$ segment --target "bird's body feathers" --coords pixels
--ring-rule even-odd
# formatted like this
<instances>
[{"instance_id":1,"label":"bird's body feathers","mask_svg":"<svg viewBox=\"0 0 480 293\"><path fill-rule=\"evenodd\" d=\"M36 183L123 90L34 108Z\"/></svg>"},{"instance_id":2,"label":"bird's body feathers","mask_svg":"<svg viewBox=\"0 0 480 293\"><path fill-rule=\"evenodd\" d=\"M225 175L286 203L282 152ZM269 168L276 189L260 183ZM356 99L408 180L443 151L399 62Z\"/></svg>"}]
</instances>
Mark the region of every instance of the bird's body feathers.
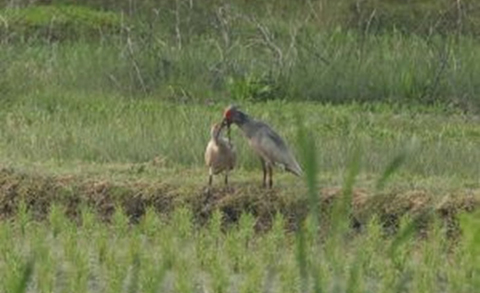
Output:
<instances>
[{"instance_id":1,"label":"bird's body feathers","mask_svg":"<svg viewBox=\"0 0 480 293\"><path fill-rule=\"evenodd\" d=\"M233 170L236 164L236 152L235 148L228 143L228 141L223 138L219 138L216 140L210 140L207 146L205 153L205 162L207 166L211 168L214 175L218 174L223 171L228 170Z\"/></svg>"},{"instance_id":2,"label":"bird's body feathers","mask_svg":"<svg viewBox=\"0 0 480 293\"><path fill-rule=\"evenodd\" d=\"M301 176L303 172L300 166L290 151L285 142L268 124L251 118L235 106L230 106L224 110L224 119L223 121L229 128L231 124L235 124L240 128L247 139L250 146L261 159L263 171L263 185L267 187L267 176L269 188L273 186L273 176L272 165L281 165L288 171L298 176Z\"/></svg>"},{"instance_id":3,"label":"bird's body feathers","mask_svg":"<svg viewBox=\"0 0 480 293\"><path fill-rule=\"evenodd\" d=\"M266 163L283 166L286 170L298 176L302 175L302 170L297 162L289 150L286 144L282 138L266 124L260 121L252 120L244 124L243 124L241 128L248 140L249 144L252 148Z\"/></svg>"},{"instance_id":4,"label":"bird's body feathers","mask_svg":"<svg viewBox=\"0 0 480 293\"><path fill-rule=\"evenodd\" d=\"M228 185L228 176L229 172L235 168L236 162L236 151L233 145L221 136L220 135L222 128L221 124L214 124L211 129L211 138L207 145L204 156L205 163L209 168L209 185L213 184L212 183L212 177L222 172L225 172L225 184Z\"/></svg>"}]
</instances>

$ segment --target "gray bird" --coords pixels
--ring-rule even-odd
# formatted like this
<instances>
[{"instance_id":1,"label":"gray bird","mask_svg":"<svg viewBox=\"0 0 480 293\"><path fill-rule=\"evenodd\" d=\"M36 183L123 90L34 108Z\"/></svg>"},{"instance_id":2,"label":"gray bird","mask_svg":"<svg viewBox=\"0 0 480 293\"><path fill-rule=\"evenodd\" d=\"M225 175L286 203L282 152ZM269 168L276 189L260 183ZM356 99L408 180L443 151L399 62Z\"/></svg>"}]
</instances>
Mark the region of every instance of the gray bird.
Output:
<instances>
[{"instance_id":1,"label":"gray bird","mask_svg":"<svg viewBox=\"0 0 480 293\"><path fill-rule=\"evenodd\" d=\"M267 187L267 172L268 174L268 186L271 188L273 184L272 173L273 173L272 166L275 165L281 165L288 171L298 176L301 176L303 172L300 166L292 154L284 141L270 126L263 122L253 119L241 111L235 106L228 106L224 112L222 125L230 128L230 124L235 124L240 128L247 139L250 146L260 158L263 170L263 186Z\"/></svg>"},{"instance_id":2,"label":"gray bird","mask_svg":"<svg viewBox=\"0 0 480 293\"><path fill-rule=\"evenodd\" d=\"M228 178L229 172L235 168L236 162L236 152L234 146L228 141L224 138L220 136L223 126L219 124L214 124L211 128L211 138L206 148L204 156L206 165L209 167L209 187L212 185L213 175L216 175L222 172L225 172L225 184L228 188Z\"/></svg>"}]
</instances>

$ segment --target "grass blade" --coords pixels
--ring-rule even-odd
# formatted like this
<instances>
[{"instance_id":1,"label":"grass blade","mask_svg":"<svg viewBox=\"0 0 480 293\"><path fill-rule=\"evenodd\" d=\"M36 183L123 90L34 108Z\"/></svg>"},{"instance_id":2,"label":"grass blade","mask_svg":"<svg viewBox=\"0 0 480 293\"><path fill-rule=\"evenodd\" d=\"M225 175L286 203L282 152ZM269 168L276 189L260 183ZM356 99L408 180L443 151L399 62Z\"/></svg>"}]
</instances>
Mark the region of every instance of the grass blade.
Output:
<instances>
[{"instance_id":1,"label":"grass blade","mask_svg":"<svg viewBox=\"0 0 480 293\"><path fill-rule=\"evenodd\" d=\"M298 130L297 135L301 150L305 173L308 192L309 212L312 217L315 234L318 234L320 209L318 195L318 186L317 179L318 169L317 156L315 142L311 135L308 135L300 115L297 111L296 116L297 128ZM302 278L302 288L304 293L308 288L308 276L306 256L305 232L302 224L297 233L297 260L300 270L300 274ZM310 273L313 277L314 287L314 292L323 292L317 266L313 262L310 268ZM317 249L319 248L317 236L315 239L315 244Z\"/></svg>"},{"instance_id":2,"label":"grass blade","mask_svg":"<svg viewBox=\"0 0 480 293\"><path fill-rule=\"evenodd\" d=\"M399 231L398 231L389 248L388 253L391 259L395 260L397 251L400 247L402 245L412 238L416 232L418 227L421 222L425 221L425 218L428 218L433 215L435 210L431 208L423 213L417 215L412 219Z\"/></svg>"},{"instance_id":3,"label":"grass blade","mask_svg":"<svg viewBox=\"0 0 480 293\"><path fill-rule=\"evenodd\" d=\"M297 112L296 114L297 130L298 128L297 137L301 150L302 161L305 172L306 186L307 184L308 192L309 205L310 209L309 212L311 213L314 219L315 223L315 227L318 228L318 218L320 210L318 198L317 193L318 188L317 183L317 175L318 171L317 158L315 143L311 135L308 135L307 131L304 126L301 116Z\"/></svg>"},{"instance_id":4,"label":"grass blade","mask_svg":"<svg viewBox=\"0 0 480 293\"><path fill-rule=\"evenodd\" d=\"M139 282L140 261L140 257L138 253L136 253L133 258L132 265L130 283L129 281L127 292L130 293L138 292Z\"/></svg>"},{"instance_id":5,"label":"grass blade","mask_svg":"<svg viewBox=\"0 0 480 293\"><path fill-rule=\"evenodd\" d=\"M343 185L342 192L342 196L339 201L335 201L331 217L331 224L333 236L337 237L348 231L349 223L349 215L351 215L351 207L353 192L353 187L355 183L357 177L360 171L361 161L361 150L358 146L354 153L351 161L348 168L346 177Z\"/></svg>"},{"instance_id":6,"label":"grass blade","mask_svg":"<svg viewBox=\"0 0 480 293\"><path fill-rule=\"evenodd\" d=\"M382 175L378 181L376 186L377 190L379 190L383 189L386 183L391 176L403 165L406 160L407 156L407 152L404 150L396 156L394 158L387 166Z\"/></svg>"},{"instance_id":7,"label":"grass blade","mask_svg":"<svg viewBox=\"0 0 480 293\"><path fill-rule=\"evenodd\" d=\"M308 275L307 264L306 247L304 231L304 227L300 224L300 226L297 232L296 233L296 259L300 274L302 292L307 292L308 286Z\"/></svg>"},{"instance_id":8,"label":"grass blade","mask_svg":"<svg viewBox=\"0 0 480 293\"><path fill-rule=\"evenodd\" d=\"M32 256L25 264L22 269L21 275L12 293L22 293L27 291L28 284L29 284L32 278L34 269L35 261L35 260Z\"/></svg>"}]
</instances>

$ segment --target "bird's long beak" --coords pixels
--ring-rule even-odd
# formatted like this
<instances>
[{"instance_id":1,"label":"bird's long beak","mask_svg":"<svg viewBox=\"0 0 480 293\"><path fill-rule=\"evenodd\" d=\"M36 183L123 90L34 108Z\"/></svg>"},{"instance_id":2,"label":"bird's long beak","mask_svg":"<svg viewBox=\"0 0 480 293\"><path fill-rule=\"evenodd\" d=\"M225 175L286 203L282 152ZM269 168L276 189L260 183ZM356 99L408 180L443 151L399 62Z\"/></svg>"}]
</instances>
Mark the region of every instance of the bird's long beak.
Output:
<instances>
[{"instance_id":1,"label":"bird's long beak","mask_svg":"<svg viewBox=\"0 0 480 293\"><path fill-rule=\"evenodd\" d=\"M229 143L231 144L231 123L227 120L229 119L224 118L222 121L221 126L222 128L226 126L227 126L227 135Z\"/></svg>"},{"instance_id":2,"label":"bird's long beak","mask_svg":"<svg viewBox=\"0 0 480 293\"><path fill-rule=\"evenodd\" d=\"M230 127L230 123L229 122L225 117L222 121L221 126L222 128L226 126L229 127Z\"/></svg>"}]
</instances>

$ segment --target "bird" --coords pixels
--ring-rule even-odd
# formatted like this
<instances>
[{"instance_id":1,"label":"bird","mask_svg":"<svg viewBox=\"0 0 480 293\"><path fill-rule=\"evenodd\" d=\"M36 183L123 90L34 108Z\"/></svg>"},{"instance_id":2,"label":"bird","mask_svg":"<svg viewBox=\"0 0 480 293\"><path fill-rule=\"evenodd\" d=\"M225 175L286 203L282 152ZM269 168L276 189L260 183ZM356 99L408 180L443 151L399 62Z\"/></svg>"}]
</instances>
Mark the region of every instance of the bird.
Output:
<instances>
[{"instance_id":1,"label":"bird","mask_svg":"<svg viewBox=\"0 0 480 293\"><path fill-rule=\"evenodd\" d=\"M303 175L303 170L293 155L282 137L278 134L266 123L252 118L243 112L235 105L229 105L224 111L223 116L222 125L226 125L229 130L231 124L237 125L241 130L248 141L249 145L260 158L263 170L263 187L267 187L267 172L268 174L268 187L272 189L273 183L273 165L281 165L288 171L299 177Z\"/></svg>"},{"instance_id":2,"label":"bird","mask_svg":"<svg viewBox=\"0 0 480 293\"><path fill-rule=\"evenodd\" d=\"M210 134L211 138L207 145L204 156L206 165L209 169L209 183L208 181L209 189L212 185L213 179L213 175L216 175L222 172L225 172L225 184L228 188L228 180L229 172L235 168L237 159L235 147L231 143L221 136L222 129L226 125L223 123L216 123L211 126Z\"/></svg>"}]
</instances>

